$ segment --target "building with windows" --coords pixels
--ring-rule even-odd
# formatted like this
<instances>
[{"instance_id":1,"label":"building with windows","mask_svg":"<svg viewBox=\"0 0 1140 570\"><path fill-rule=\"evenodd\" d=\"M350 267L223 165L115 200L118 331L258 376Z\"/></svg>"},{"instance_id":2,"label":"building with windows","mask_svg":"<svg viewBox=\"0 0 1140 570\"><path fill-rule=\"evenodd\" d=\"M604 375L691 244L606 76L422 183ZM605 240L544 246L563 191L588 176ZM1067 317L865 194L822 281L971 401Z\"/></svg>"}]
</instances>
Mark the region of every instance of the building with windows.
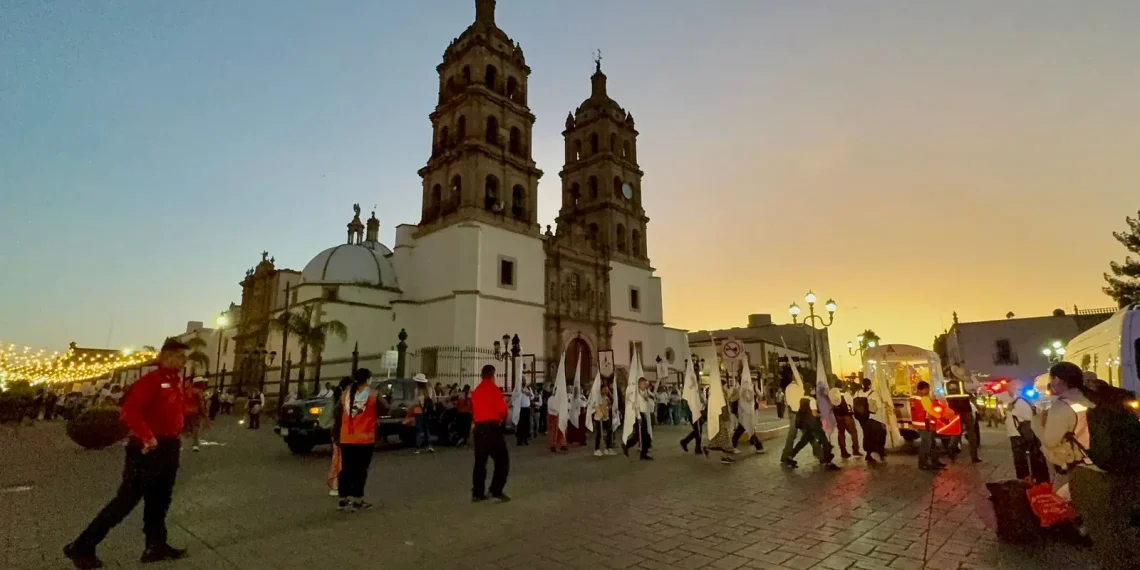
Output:
<instances>
[{"instance_id":1,"label":"building with windows","mask_svg":"<svg viewBox=\"0 0 1140 570\"><path fill-rule=\"evenodd\" d=\"M561 206L556 220L544 230L537 221L538 184L543 175L531 155L534 117L528 105L529 69L521 47L495 24L495 0L476 0L475 21L447 46L439 67L439 96L430 118L433 132L430 156L418 172L422 180L422 211L419 223L398 225L392 248L380 243L376 214L363 222L357 205L345 239L319 253L299 272L276 269L276 260L266 257L246 274L235 339L239 355L271 349L296 363L301 349L297 338L285 339L269 325L285 311L308 311L314 323L336 319L348 328L348 338L329 338L320 358L340 363L320 371L324 379L346 374L344 359L352 353L373 354L390 350L404 329L410 349L437 347L490 347L505 334L520 337L522 353L544 361L547 374L564 350L569 352L570 371L582 360L584 378L592 379L598 350L613 349L615 363L624 367L637 347L651 376L658 356L679 370L688 350L684 331L664 328L661 282L650 262L647 246L648 218L642 204L642 174L637 161L637 133L633 116L610 97L599 57L589 84L588 97L565 119L565 162L559 175ZM479 370L464 370L465 381L474 381Z\"/></svg>"},{"instance_id":2,"label":"building with windows","mask_svg":"<svg viewBox=\"0 0 1140 570\"><path fill-rule=\"evenodd\" d=\"M1018 318L1011 313L1004 319L961 323L956 312L954 322L946 336L946 365L954 367L969 378L979 379L1007 377L1030 381L1047 371L1053 360L1042 352L1057 342L1064 344L1081 333L1111 317L1116 309L1079 310L1075 307L1071 315L1059 309L1049 316Z\"/></svg>"},{"instance_id":3,"label":"building with windows","mask_svg":"<svg viewBox=\"0 0 1140 570\"><path fill-rule=\"evenodd\" d=\"M792 359L814 369L810 356L812 349L811 329L802 325L790 324L774 324L770 314L753 314L748 316L748 326L725 329L693 331L688 333L688 344L694 359L703 360L706 368L723 356L721 349L725 341L732 339L739 341L743 346L752 369L761 374L761 378L766 380L775 378L780 366L780 359ZM826 329L816 329L816 339L824 359L825 371L831 372L830 348Z\"/></svg>"}]
</instances>

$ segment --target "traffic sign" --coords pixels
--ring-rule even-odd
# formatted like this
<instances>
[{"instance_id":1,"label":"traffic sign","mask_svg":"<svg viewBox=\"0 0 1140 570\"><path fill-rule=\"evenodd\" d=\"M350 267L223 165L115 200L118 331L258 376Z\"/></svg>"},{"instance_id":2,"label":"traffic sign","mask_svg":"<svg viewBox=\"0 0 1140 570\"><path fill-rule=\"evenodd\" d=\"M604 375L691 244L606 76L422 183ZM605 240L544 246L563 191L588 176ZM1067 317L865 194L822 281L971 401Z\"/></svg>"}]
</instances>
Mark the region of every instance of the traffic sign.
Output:
<instances>
[{"instance_id":1,"label":"traffic sign","mask_svg":"<svg viewBox=\"0 0 1140 570\"><path fill-rule=\"evenodd\" d=\"M722 349L725 360L735 360L741 357L744 351L742 344L738 341L734 339L730 339L724 343Z\"/></svg>"}]
</instances>

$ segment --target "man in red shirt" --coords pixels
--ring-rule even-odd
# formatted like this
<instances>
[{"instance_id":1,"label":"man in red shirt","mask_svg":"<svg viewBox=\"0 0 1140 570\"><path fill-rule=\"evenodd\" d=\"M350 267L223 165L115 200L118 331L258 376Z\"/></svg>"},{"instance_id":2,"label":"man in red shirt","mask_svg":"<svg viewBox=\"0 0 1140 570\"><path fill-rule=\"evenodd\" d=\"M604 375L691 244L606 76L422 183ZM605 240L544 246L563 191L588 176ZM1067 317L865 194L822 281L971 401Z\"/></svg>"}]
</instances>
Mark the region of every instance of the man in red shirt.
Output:
<instances>
[{"instance_id":1,"label":"man in red shirt","mask_svg":"<svg viewBox=\"0 0 1140 570\"><path fill-rule=\"evenodd\" d=\"M495 366L487 365L482 368L480 383L471 394L473 410L475 461L473 472L472 502L479 502L487 499L485 488L487 458L494 460L494 467L490 488L490 496L506 503L510 498L503 493L509 470L509 457L504 435L504 424L508 415L508 408L503 394L495 380Z\"/></svg>"},{"instance_id":2,"label":"man in red shirt","mask_svg":"<svg viewBox=\"0 0 1140 570\"><path fill-rule=\"evenodd\" d=\"M156 360L157 369L143 376L131 386L122 403L121 416L129 431L122 482L117 494L101 511L77 539L64 548L64 554L80 569L102 568L102 563L96 555L96 548L106 535L128 515L141 500L145 500L144 517L145 549L140 561L144 563L184 558L187 551L171 547L167 542L166 514L169 508L178 467L185 410L180 374L187 361L188 345L171 340L164 344Z\"/></svg>"}]
</instances>

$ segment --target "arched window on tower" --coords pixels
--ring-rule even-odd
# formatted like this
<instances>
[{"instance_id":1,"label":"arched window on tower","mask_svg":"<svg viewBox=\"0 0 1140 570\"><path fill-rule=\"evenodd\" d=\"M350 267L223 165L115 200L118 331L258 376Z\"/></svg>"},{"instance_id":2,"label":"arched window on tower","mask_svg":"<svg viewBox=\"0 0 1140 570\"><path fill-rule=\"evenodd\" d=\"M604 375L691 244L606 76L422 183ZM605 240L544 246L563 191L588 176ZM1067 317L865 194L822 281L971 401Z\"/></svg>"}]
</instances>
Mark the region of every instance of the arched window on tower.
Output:
<instances>
[{"instance_id":1,"label":"arched window on tower","mask_svg":"<svg viewBox=\"0 0 1140 570\"><path fill-rule=\"evenodd\" d=\"M445 149L449 147L449 130L447 126L443 126L441 130L440 129L439 144L441 149Z\"/></svg>"},{"instance_id":2,"label":"arched window on tower","mask_svg":"<svg viewBox=\"0 0 1140 570\"><path fill-rule=\"evenodd\" d=\"M457 121L457 126L456 139L458 143L462 143L466 139L466 135L467 129L465 116L460 116Z\"/></svg>"},{"instance_id":3,"label":"arched window on tower","mask_svg":"<svg viewBox=\"0 0 1140 570\"><path fill-rule=\"evenodd\" d=\"M582 144L580 140L575 140L573 144L573 160L577 161L581 159L582 151Z\"/></svg>"},{"instance_id":4,"label":"arched window on tower","mask_svg":"<svg viewBox=\"0 0 1140 570\"><path fill-rule=\"evenodd\" d=\"M624 225L619 223L616 227L616 247L618 251L622 252L626 252L626 231Z\"/></svg>"},{"instance_id":5,"label":"arched window on tower","mask_svg":"<svg viewBox=\"0 0 1140 570\"><path fill-rule=\"evenodd\" d=\"M431 193L429 206L433 211L433 213L438 213L442 205L442 186L439 184L435 184L432 189Z\"/></svg>"},{"instance_id":6,"label":"arched window on tower","mask_svg":"<svg viewBox=\"0 0 1140 570\"><path fill-rule=\"evenodd\" d=\"M522 148L521 133L520 129L516 127L512 127L510 131L509 140L509 152L514 155L523 155Z\"/></svg>"},{"instance_id":7,"label":"arched window on tower","mask_svg":"<svg viewBox=\"0 0 1140 570\"><path fill-rule=\"evenodd\" d=\"M512 215L517 219L525 219L526 210L525 205L525 189L520 185L515 185L512 190Z\"/></svg>"},{"instance_id":8,"label":"arched window on tower","mask_svg":"<svg viewBox=\"0 0 1140 570\"><path fill-rule=\"evenodd\" d=\"M501 205L499 201L499 179L493 175L487 175L485 185L485 209L495 211L501 211Z\"/></svg>"},{"instance_id":9,"label":"arched window on tower","mask_svg":"<svg viewBox=\"0 0 1140 570\"><path fill-rule=\"evenodd\" d=\"M627 159L631 158L631 146L629 141L623 141L622 152L622 157Z\"/></svg>"},{"instance_id":10,"label":"arched window on tower","mask_svg":"<svg viewBox=\"0 0 1140 570\"><path fill-rule=\"evenodd\" d=\"M461 77L464 85L467 85L471 83L471 71L469 66L464 66L461 73Z\"/></svg>"},{"instance_id":11,"label":"arched window on tower","mask_svg":"<svg viewBox=\"0 0 1140 570\"><path fill-rule=\"evenodd\" d=\"M588 180L588 188L589 196L592 200L598 198L598 181L596 176L590 176Z\"/></svg>"},{"instance_id":12,"label":"arched window on tower","mask_svg":"<svg viewBox=\"0 0 1140 570\"><path fill-rule=\"evenodd\" d=\"M641 235L638 230L634 229L631 235L631 250L633 255L640 256L642 255Z\"/></svg>"},{"instance_id":13,"label":"arched window on tower","mask_svg":"<svg viewBox=\"0 0 1140 570\"><path fill-rule=\"evenodd\" d=\"M492 90L496 90L497 78L497 68L491 64L486 67L485 78L485 84L487 88Z\"/></svg>"},{"instance_id":14,"label":"arched window on tower","mask_svg":"<svg viewBox=\"0 0 1140 570\"><path fill-rule=\"evenodd\" d=\"M599 235L599 226L595 223L590 223L589 226L589 237L592 242L596 243Z\"/></svg>"},{"instance_id":15,"label":"arched window on tower","mask_svg":"<svg viewBox=\"0 0 1140 570\"><path fill-rule=\"evenodd\" d=\"M580 185L576 182L570 186L569 194L571 199L571 203L575 206L577 206L581 198Z\"/></svg>"},{"instance_id":16,"label":"arched window on tower","mask_svg":"<svg viewBox=\"0 0 1140 570\"><path fill-rule=\"evenodd\" d=\"M509 77L507 81L506 88L506 95L508 99L514 102L517 102L518 90L518 84L517 80L513 77Z\"/></svg>"},{"instance_id":17,"label":"arched window on tower","mask_svg":"<svg viewBox=\"0 0 1140 570\"><path fill-rule=\"evenodd\" d=\"M590 134L590 151L592 155L598 153L600 144L599 137L597 133Z\"/></svg>"},{"instance_id":18,"label":"arched window on tower","mask_svg":"<svg viewBox=\"0 0 1140 570\"><path fill-rule=\"evenodd\" d=\"M445 90L444 99L448 99L457 93L457 88L453 77L448 77Z\"/></svg>"},{"instance_id":19,"label":"arched window on tower","mask_svg":"<svg viewBox=\"0 0 1140 570\"><path fill-rule=\"evenodd\" d=\"M487 117L485 139L487 143L498 146L500 136L498 119L493 115Z\"/></svg>"},{"instance_id":20,"label":"arched window on tower","mask_svg":"<svg viewBox=\"0 0 1140 570\"><path fill-rule=\"evenodd\" d=\"M622 188L623 184L620 178L615 176L613 180L613 184L614 196L619 199L623 197L623 190Z\"/></svg>"},{"instance_id":21,"label":"arched window on tower","mask_svg":"<svg viewBox=\"0 0 1140 570\"><path fill-rule=\"evenodd\" d=\"M457 209L460 203L462 194L462 180L461 176L457 174L451 180L449 191L448 201L445 205L444 211L453 211Z\"/></svg>"},{"instance_id":22,"label":"arched window on tower","mask_svg":"<svg viewBox=\"0 0 1140 570\"><path fill-rule=\"evenodd\" d=\"M611 134L610 137L609 149L611 153L616 153L618 149L617 148L617 134Z\"/></svg>"}]
</instances>

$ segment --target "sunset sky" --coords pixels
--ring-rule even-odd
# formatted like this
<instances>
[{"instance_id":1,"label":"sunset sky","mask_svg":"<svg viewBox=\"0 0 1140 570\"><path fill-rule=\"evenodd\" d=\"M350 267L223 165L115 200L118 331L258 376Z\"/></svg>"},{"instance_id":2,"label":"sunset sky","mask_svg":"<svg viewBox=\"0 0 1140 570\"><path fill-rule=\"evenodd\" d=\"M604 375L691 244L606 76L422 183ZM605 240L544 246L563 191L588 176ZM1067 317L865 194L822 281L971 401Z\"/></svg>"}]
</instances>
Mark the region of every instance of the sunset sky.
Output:
<instances>
[{"instance_id":1,"label":"sunset sky","mask_svg":"<svg viewBox=\"0 0 1140 570\"><path fill-rule=\"evenodd\" d=\"M666 325L697 330L745 324L748 313L773 313L779 322L809 288L841 305L832 333L836 365L853 369L842 343L867 327L887 341L927 346L957 312L964 321L1047 314L1056 307L1109 307L1101 274L1126 252L1110 235L1140 208L1140 5L1136 0L776 1L746 0L498 0L498 24L523 47L531 70L529 102L537 118L533 154L546 174L540 186L540 223L552 223L559 205L563 118L588 95L593 50L602 49L611 95L637 118L650 258L664 282ZM342 241L353 202L378 210L384 243L392 243L395 225L419 221L421 186L416 172L428 159L438 82L435 70L447 45L473 20L473 0L392 1L222 0L167 2L0 0L0 340L60 351L72 340L86 346L154 345L192 320L209 321L241 296L238 282L266 249L285 267L300 269L318 251Z\"/></svg>"}]
</instances>

